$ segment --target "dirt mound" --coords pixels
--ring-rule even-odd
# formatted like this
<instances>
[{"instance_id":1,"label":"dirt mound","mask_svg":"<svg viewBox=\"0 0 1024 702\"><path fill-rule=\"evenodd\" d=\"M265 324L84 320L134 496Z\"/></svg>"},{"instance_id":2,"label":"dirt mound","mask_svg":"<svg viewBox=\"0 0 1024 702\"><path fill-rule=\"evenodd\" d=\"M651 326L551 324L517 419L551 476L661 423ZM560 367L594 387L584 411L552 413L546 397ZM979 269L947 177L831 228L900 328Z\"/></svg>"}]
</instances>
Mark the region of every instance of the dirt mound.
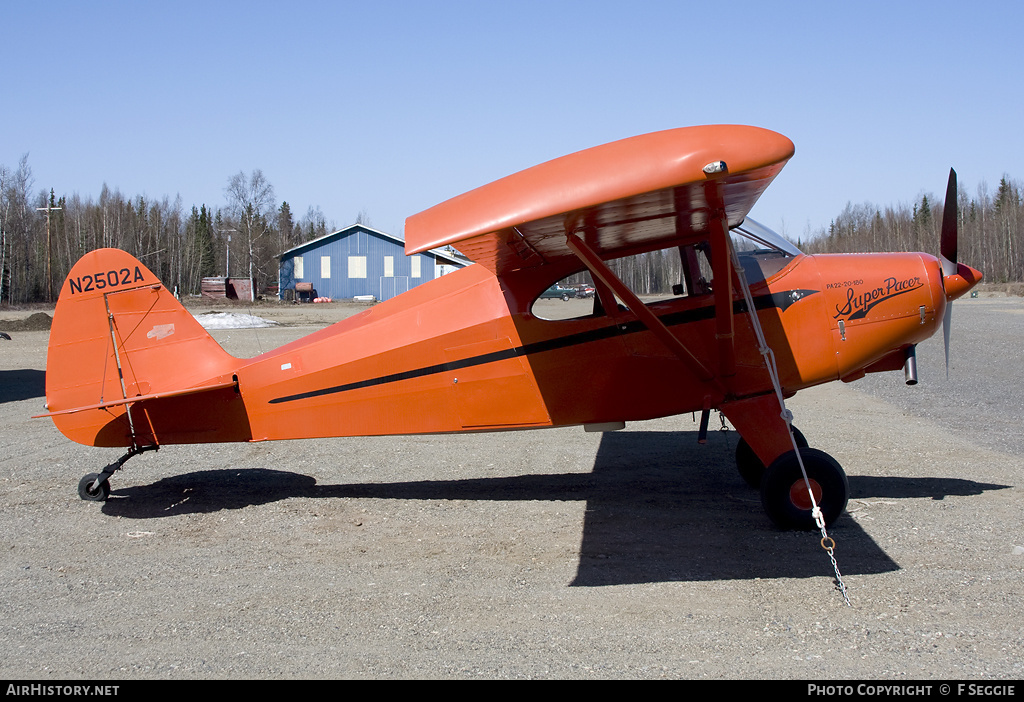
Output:
<instances>
[{"instance_id":1,"label":"dirt mound","mask_svg":"<svg viewBox=\"0 0 1024 702\"><path fill-rule=\"evenodd\" d=\"M22 320L16 320L0 321L0 330L8 332L39 331L46 331L50 329L52 321L50 315L41 312L37 312Z\"/></svg>"}]
</instances>

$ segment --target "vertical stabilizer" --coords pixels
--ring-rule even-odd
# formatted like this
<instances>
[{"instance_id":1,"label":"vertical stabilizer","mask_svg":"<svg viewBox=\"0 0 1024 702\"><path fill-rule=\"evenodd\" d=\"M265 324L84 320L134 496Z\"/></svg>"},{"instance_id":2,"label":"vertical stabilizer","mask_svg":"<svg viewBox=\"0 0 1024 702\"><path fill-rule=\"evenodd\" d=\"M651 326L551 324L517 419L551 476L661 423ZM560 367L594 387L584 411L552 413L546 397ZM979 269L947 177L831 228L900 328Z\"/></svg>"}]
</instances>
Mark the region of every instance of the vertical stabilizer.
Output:
<instances>
[{"instance_id":1,"label":"vertical stabilizer","mask_svg":"<svg viewBox=\"0 0 1024 702\"><path fill-rule=\"evenodd\" d=\"M225 351L142 263L123 251L103 248L86 254L73 268L64 283L56 308L49 341L46 380L47 407L59 430L71 439L87 445L128 446L183 442L200 433L206 441L246 439L242 403L231 380L240 362Z\"/></svg>"}]
</instances>

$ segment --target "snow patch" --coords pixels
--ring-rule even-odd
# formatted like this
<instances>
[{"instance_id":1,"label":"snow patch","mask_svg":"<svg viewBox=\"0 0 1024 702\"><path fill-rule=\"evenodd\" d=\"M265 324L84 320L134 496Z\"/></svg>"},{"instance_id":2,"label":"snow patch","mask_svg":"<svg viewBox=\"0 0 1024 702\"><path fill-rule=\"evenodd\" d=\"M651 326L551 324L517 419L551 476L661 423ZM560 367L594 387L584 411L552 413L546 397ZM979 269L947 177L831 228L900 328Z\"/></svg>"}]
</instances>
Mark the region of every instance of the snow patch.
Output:
<instances>
[{"instance_id":1,"label":"snow patch","mask_svg":"<svg viewBox=\"0 0 1024 702\"><path fill-rule=\"evenodd\" d=\"M261 328L279 326L276 322L248 314L225 312L212 312L195 316L197 320L206 330L238 329Z\"/></svg>"}]
</instances>

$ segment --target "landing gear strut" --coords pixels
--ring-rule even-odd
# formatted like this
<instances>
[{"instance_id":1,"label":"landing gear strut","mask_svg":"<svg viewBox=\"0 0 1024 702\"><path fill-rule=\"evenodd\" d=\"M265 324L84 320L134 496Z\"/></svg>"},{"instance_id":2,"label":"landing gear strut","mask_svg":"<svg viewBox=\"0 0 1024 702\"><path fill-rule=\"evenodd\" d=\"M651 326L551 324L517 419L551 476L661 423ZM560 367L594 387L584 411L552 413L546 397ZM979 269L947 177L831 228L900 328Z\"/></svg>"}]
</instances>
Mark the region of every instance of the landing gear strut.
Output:
<instances>
[{"instance_id":1,"label":"landing gear strut","mask_svg":"<svg viewBox=\"0 0 1024 702\"><path fill-rule=\"evenodd\" d=\"M81 499L89 501L105 501L108 497L110 492L109 479L113 474L122 467L124 463L134 456L147 451L154 451L159 449L159 445L152 444L143 446L133 446L129 451L114 462L106 466L101 473L90 473L83 476L78 485L78 493Z\"/></svg>"},{"instance_id":2,"label":"landing gear strut","mask_svg":"<svg viewBox=\"0 0 1024 702\"><path fill-rule=\"evenodd\" d=\"M737 468L741 476L748 485L755 489L760 489L766 467L747 442L740 436L735 453ZM808 442L800 430L792 425L791 430L799 448L808 448Z\"/></svg>"}]
</instances>

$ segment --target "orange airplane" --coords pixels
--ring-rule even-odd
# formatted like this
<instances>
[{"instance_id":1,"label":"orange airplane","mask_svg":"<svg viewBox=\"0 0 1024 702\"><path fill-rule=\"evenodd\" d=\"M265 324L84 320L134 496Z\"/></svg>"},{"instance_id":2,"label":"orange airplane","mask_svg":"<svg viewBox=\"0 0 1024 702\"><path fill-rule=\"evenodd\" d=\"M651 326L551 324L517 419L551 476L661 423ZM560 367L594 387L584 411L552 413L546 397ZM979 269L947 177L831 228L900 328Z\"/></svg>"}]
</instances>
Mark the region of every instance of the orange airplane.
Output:
<instances>
[{"instance_id":1,"label":"orange airplane","mask_svg":"<svg viewBox=\"0 0 1024 702\"><path fill-rule=\"evenodd\" d=\"M46 379L47 415L67 438L85 445L129 448L117 461L80 479L79 494L85 500L106 500L111 475L134 455L170 444L253 441L325 437L492 431L578 425L595 432L619 429L627 422L700 411L702 439L712 408L724 414L741 436L735 457L743 478L760 488L765 511L782 528L811 528L833 522L845 510L849 488L844 471L830 455L812 448L791 422L783 400L804 388L836 380L852 381L872 372L905 369L908 384L916 382L915 345L944 325L948 336L950 303L981 280L980 272L956 261L956 173L950 173L939 258L926 254L805 255L746 215L795 151L789 138L748 126L700 126L637 136L558 158L468 192L407 219L406 254L452 245L476 262L287 345L248 360L228 355L146 267L126 252L106 248L88 253L74 266L63 285L50 334ZM615 259L664 250L676 260L680 273L669 299L643 302L614 271ZM533 303L552 285L587 270L596 288L591 311L577 318L552 320L537 315Z\"/></svg>"}]
</instances>

